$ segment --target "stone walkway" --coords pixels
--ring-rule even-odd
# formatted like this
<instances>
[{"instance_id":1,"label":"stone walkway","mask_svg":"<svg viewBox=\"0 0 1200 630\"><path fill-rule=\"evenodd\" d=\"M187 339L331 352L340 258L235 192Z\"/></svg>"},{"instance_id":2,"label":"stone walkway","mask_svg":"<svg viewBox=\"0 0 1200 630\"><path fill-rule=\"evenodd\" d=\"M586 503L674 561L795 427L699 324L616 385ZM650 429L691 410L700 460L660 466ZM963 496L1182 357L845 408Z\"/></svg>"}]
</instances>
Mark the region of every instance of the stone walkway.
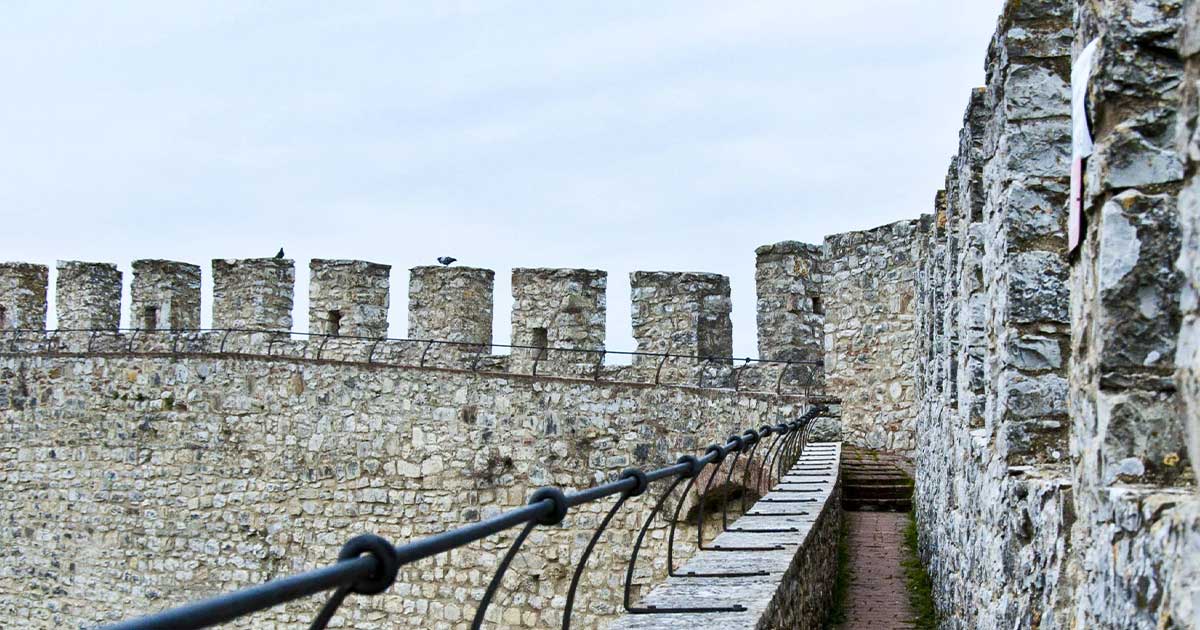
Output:
<instances>
[{"instance_id":1,"label":"stone walkway","mask_svg":"<svg viewBox=\"0 0 1200 630\"><path fill-rule=\"evenodd\" d=\"M884 630L913 628L911 621L915 616L909 604L904 574L901 561L904 556L903 538L909 514L893 512L844 512L849 526L848 538L851 573L850 585L846 603L847 621L839 627L843 630Z\"/></svg>"}]
</instances>

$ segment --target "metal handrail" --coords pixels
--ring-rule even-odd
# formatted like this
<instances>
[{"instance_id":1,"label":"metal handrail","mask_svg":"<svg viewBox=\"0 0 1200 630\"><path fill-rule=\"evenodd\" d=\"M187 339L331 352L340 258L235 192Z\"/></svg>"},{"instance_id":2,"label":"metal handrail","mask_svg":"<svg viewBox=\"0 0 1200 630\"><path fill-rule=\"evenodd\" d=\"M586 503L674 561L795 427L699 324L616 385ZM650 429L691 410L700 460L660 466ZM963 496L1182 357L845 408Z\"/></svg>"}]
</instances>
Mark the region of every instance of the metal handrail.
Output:
<instances>
[{"instance_id":1,"label":"metal handrail","mask_svg":"<svg viewBox=\"0 0 1200 630\"><path fill-rule=\"evenodd\" d=\"M790 423L768 426L730 437L724 444L708 446L703 456L682 455L675 464L646 472L635 468L625 469L615 481L568 494L558 487L541 488L531 495L528 504L476 523L469 524L396 547L380 537L368 533L351 539L342 549L335 564L136 619L107 626L105 630L193 630L216 625L287 602L327 591L334 590L310 626L310 630L322 630L349 594L371 595L383 592L393 584L401 566L435 556L516 527L522 526L480 600L471 628L481 628L486 610L497 592L510 563L535 527L560 524L574 507L618 496L616 503L600 523L577 564L568 593L562 628L568 630L580 577L597 541L618 510L630 499L644 494L653 482L672 480L643 524L627 564L623 600L626 612L641 614L739 612L747 609L742 605L679 608L635 607L630 604L634 568L647 530L671 494L686 479L690 486L708 465L718 464L712 475L720 473L720 463L728 454L745 452L751 458L755 446L766 437L775 436L761 464L756 487L761 487L764 469L769 476L778 469L781 482L783 469L777 457L781 452L794 462L801 456L811 422L828 410L818 404ZM775 451L776 459L768 463L771 451ZM676 519L672 519L672 545ZM737 577L736 573L713 577ZM765 487L773 485L768 476Z\"/></svg>"},{"instance_id":2,"label":"metal handrail","mask_svg":"<svg viewBox=\"0 0 1200 630\"><path fill-rule=\"evenodd\" d=\"M385 367L445 368L454 366L439 365L429 358L435 346L451 348L455 356L461 356L471 372L481 372L480 364L489 349L509 349L511 357L519 358L521 354L510 351L536 351L531 377L573 378L601 382L605 359L611 356L646 357L653 375L636 370L619 372L624 377L639 376L626 382L704 387L708 366L726 364L732 374L732 389L741 392L809 397L823 363L819 360L743 358L683 354L667 352L649 352L567 347L548 347L513 344L497 344L433 339L395 338L250 328L207 328L185 329L109 328L104 329L0 329L0 335L9 337L14 345L20 335L39 335L45 338L55 338L61 334L84 333L88 335L86 352L104 354L112 351L93 350L102 335L129 336L121 340L126 353L135 354L156 336L170 335L170 354L179 354L180 340L197 335L214 335L217 355L231 353L247 356L237 348L227 350L232 335L262 335L266 337L266 353L258 356L274 357L273 348L293 335L319 341L313 360L324 360L326 345L334 339L364 342L361 359L336 358L332 360L351 361L359 360L370 365ZM773 387L765 382L765 389L743 390L747 383L740 370L751 364L779 369ZM569 357L572 353L589 359L565 363L588 367L577 374L544 373L538 366L550 362L551 353ZM414 351L419 350L419 361L413 356L409 363L378 359L379 343L412 344ZM664 377L665 366L670 360L691 361L700 368L696 380Z\"/></svg>"},{"instance_id":3,"label":"metal handrail","mask_svg":"<svg viewBox=\"0 0 1200 630\"><path fill-rule=\"evenodd\" d=\"M145 335L164 334L181 335L207 333L224 333L263 334L281 336L299 336L313 338L325 338L382 342L426 343L431 345L461 346L476 350L481 347L562 352L606 356L652 357L660 360L675 359L691 359L703 362L722 363L742 362L769 365L805 365L822 366L824 361L817 359L790 360L727 356L695 355L666 352L623 351L600 348L566 347L487 343L435 339L369 336L310 332L260 328L210 328L179 329L115 328L76 328L38 329L0 328L0 333L14 334L109 333L115 334L134 333Z\"/></svg>"}]
</instances>

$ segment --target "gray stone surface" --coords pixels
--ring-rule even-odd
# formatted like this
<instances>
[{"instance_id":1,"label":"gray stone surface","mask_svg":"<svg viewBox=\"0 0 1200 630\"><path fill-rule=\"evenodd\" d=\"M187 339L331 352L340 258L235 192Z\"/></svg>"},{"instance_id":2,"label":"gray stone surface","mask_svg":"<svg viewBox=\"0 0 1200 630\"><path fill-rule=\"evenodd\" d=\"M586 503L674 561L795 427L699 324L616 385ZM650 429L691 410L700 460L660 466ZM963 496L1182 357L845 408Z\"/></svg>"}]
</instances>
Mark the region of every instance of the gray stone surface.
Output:
<instances>
[{"instance_id":1,"label":"gray stone surface","mask_svg":"<svg viewBox=\"0 0 1200 630\"><path fill-rule=\"evenodd\" d=\"M122 275L114 264L73 261L57 261L56 302L58 328L65 330L116 330L120 325Z\"/></svg>"},{"instance_id":2,"label":"gray stone surface","mask_svg":"<svg viewBox=\"0 0 1200 630\"><path fill-rule=\"evenodd\" d=\"M464 345L443 350L451 351L456 349L465 352L488 352L492 341L492 315L494 274L493 270L464 267L421 266L410 269L408 321L408 337L413 339L454 341Z\"/></svg>"},{"instance_id":3,"label":"gray stone surface","mask_svg":"<svg viewBox=\"0 0 1200 630\"><path fill-rule=\"evenodd\" d=\"M532 490L545 484L582 489L612 478L627 466L658 467L741 429L792 420L805 408L798 399L719 390L383 366L337 360L334 347L323 360L289 356L301 344L264 336L229 339L220 353L223 333L201 333L179 339L180 355L169 354L173 340L143 335L134 348L159 348L159 354L129 354L129 336L96 339L93 354L83 353L89 339L62 338L67 354L43 353L44 342L31 340L16 352L0 348L0 425L7 437L0 449L0 547L12 551L0 565L0 610L26 628L88 627L328 564L349 537L369 530L400 544L523 505ZM463 628L514 531L402 569L399 581L385 596L349 598L339 617L347 627L374 629L402 627ZM610 504L601 502L574 509L563 526L535 530L489 613L489 626L544 627L560 624L566 586L587 539ZM575 617L578 627L596 627L617 615L630 543L650 507L649 495L624 507L588 564ZM665 578L665 525L659 521L652 528L635 576L635 596ZM310 622L318 602L308 599L255 615L246 628L296 627ZM676 549L678 562L694 551L695 528L682 522Z\"/></svg>"},{"instance_id":4,"label":"gray stone surface","mask_svg":"<svg viewBox=\"0 0 1200 630\"><path fill-rule=\"evenodd\" d=\"M131 287L131 327L143 330L193 330L200 328L201 302L201 270L199 266L186 263L166 260L145 259L133 261L133 279Z\"/></svg>"},{"instance_id":5,"label":"gray stone surface","mask_svg":"<svg viewBox=\"0 0 1200 630\"><path fill-rule=\"evenodd\" d=\"M28 263L13 262L0 264L0 309L4 309L0 321L0 329L44 330L46 326L48 271L47 266Z\"/></svg>"},{"instance_id":6,"label":"gray stone surface","mask_svg":"<svg viewBox=\"0 0 1200 630\"><path fill-rule=\"evenodd\" d=\"M917 358L913 341L913 329L918 258L915 250L917 221L904 221L870 230L828 236L824 243L825 269L823 292L825 299L825 376L828 392L841 398L842 435L844 440L858 445L909 454L915 446L913 375Z\"/></svg>"},{"instance_id":7,"label":"gray stone surface","mask_svg":"<svg viewBox=\"0 0 1200 630\"><path fill-rule=\"evenodd\" d=\"M295 280L294 262L289 259L260 258L256 259L216 259L212 260L213 280L213 327L220 329L242 329L280 331L289 331L292 326L293 295Z\"/></svg>"},{"instance_id":8,"label":"gray stone surface","mask_svg":"<svg viewBox=\"0 0 1200 630\"><path fill-rule=\"evenodd\" d=\"M310 263L309 306L309 332L337 336L386 337L388 331L389 287L391 266L359 260L312 259Z\"/></svg>"},{"instance_id":9,"label":"gray stone surface","mask_svg":"<svg viewBox=\"0 0 1200 630\"><path fill-rule=\"evenodd\" d=\"M811 503L802 504L805 515L772 517L742 516L731 525L731 529L796 529L791 532L751 533L725 532L705 544L714 547L758 547L762 550L729 551L699 550L668 579L632 605L644 608L729 607L740 605L746 610L739 612L625 614L608 627L614 630L664 630L684 627L698 629L766 629L819 628L824 623L832 600L836 568L836 542L841 519L839 471L840 447L837 443L813 443L793 469L814 475L827 474L802 487L813 490ZM747 512L753 514L768 514L786 509L796 513L795 504L770 502L777 499L792 500L797 494L777 491L768 493ZM688 577L687 572L712 573L766 571L768 575L739 577ZM782 483L779 489L795 489L796 484Z\"/></svg>"},{"instance_id":10,"label":"gray stone surface","mask_svg":"<svg viewBox=\"0 0 1200 630\"><path fill-rule=\"evenodd\" d=\"M822 288L823 251L821 246L792 241L785 241L756 248L757 331L759 357L764 359L821 361L823 357L825 297Z\"/></svg>"},{"instance_id":11,"label":"gray stone surface","mask_svg":"<svg viewBox=\"0 0 1200 630\"><path fill-rule=\"evenodd\" d=\"M1173 0L1009 0L987 52L987 85L971 92L956 153L929 214L877 229L829 236L820 250L790 241L758 251L760 353L781 358L805 347L822 305L827 392L843 398L840 419L822 420L813 435L907 453L915 459L920 546L947 629L1200 628L1200 507L1194 464L1200 454L1200 131L1200 2ZM85 625L324 564L348 535L368 528L403 541L515 507L537 484L591 485L630 465L661 463L742 427L792 418L806 400L774 394L797 380L768 366L639 361L634 365L529 373L529 357L490 355L492 276L488 270L416 268L410 287L410 336L461 341L474 350L430 357L424 342L337 339L326 344L264 336L193 333L135 337L120 334L16 336L0 348L0 485L0 548L13 550L0 565L0 608L36 628ZM811 528L798 553L704 552L687 561L695 568L765 567L789 574L773 580L672 578L663 585L665 530L656 524L634 578L634 598L657 602L756 601L751 615L635 616L620 621L628 627L730 626L811 627L827 583L804 575L828 570L829 530L802 517L750 517ZM463 628L508 538L503 536L405 570L391 599L353 600L340 623L357 627ZM632 276L635 336L644 351L726 356L730 347L729 280L714 274L641 272ZM544 327L547 344L603 345L603 274L592 270L514 270L514 340ZM537 530L488 620L505 628L560 624L564 583L603 507L592 506L559 529ZM217 273L216 321L290 327L291 262L249 261ZM1097 150L1083 170L1083 244L1072 258L1066 253L1069 142L1068 79L1072 58L1097 36L1101 42L1089 83L1088 115ZM638 503L616 521L585 575L577 624L596 628L618 616L624 555L648 506ZM60 307L113 323L120 284L114 268L102 266L60 284ZM45 268L0 265L0 304L36 329L44 319ZM270 628L311 619L312 603L273 610L254 622ZM680 559L691 554L695 529L681 537ZM690 513L699 501L694 491L678 503ZM721 540L747 542L758 536L742 532Z\"/></svg>"},{"instance_id":12,"label":"gray stone surface","mask_svg":"<svg viewBox=\"0 0 1200 630\"><path fill-rule=\"evenodd\" d=\"M1181 37L1181 52L1186 59L1185 76L1180 89L1180 102L1177 126L1177 149L1185 164L1187 176L1178 196L1178 205L1181 247L1176 266L1182 277L1182 289L1180 299L1181 323L1175 358L1176 382L1180 392L1181 412L1187 430L1189 459L1194 464L1200 461L1200 179L1197 167L1200 162L1200 2L1190 1L1184 4L1186 9L1184 32ZM1200 604L1193 604L1193 612L1200 616Z\"/></svg>"},{"instance_id":13,"label":"gray stone surface","mask_svg":"<svg viewBox=\"0 0 1200 630\"><path fill-rule=\"evenodd\" d=\"M510 368L521 372L532 371L534 362L538 363L540 373L547 369L557 374L559 368L577 367L585 370L603 361L603 355L595 352L571 352L566 350L605 350L607 273L601 270L579 269L517 268L512 271L512 289L513 303L511 320L513 345L530 347L514 349L511 353Z\"/></svg>"},{"instance_id":14,"label":"gray stone surface","mask_svg":"<svg viewBox=\"0 0 1200 630\"><path fill-rule=\"evenodd\" d=\"M964 138L973 121L985 120L985 151L976 154L964 142L947 178L947 193L938 209L946 218L922 232L921 257L932 257L918 276L917 344L925 366L916 375L919 402L916 507L921 528L920 542L948 628L1197 628L1198 566L1198 499L1189 487L1195 477L1186 450L1188 368L1175 368L1186 354L1188 294L1174 264L1187 276L1188 246L1186 191L1179 195L1183 161L1166 142L1168 134L1187 144L1191 129L1174 132L1174 110L1194 112L1195 106L1174 105L1181 67L1163 52L1177 43L1181 2L1166 1L1009 2L989 52L986 116L972 115L979 103L974 97L964 124ZM1066 55L1099 36L1102 42L1091 81L1090 112L1098 152L1087 162L1084 197L1086 230L1078 259L1068 264L1063 241L1067 176L1064 153ZM961 193L963 164L981 163L985 193L979 215ZM957 397L947 395L946 354L957 367Z\"/></svg>"},{"instance_id":15,"label":"gray stone surface","mask_svg":"<svg viewBox=\"0 0 1200 630\"><path fill-rule=\"evenodd\" d=\"M661 371L670 378L690 378L690 374L706 369L727 367L732 353L732 334L730 288L728 277L719 274L686 272L638 271L630 275L633 332L638 352L716 358L712 360L674 358L664 361L654 356L636 356L633 363L637 367L653 368L661 364L665 366Z\"/></svg>"}]
</instances>

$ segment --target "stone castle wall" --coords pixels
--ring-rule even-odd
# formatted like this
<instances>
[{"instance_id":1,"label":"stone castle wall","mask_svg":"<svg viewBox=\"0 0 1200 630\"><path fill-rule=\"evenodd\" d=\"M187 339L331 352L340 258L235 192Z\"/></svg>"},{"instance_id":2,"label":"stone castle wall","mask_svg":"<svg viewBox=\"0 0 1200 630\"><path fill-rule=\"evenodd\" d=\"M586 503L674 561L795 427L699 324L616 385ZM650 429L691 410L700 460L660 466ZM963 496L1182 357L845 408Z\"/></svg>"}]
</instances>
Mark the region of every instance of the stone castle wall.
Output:
<instances>
[{"instance_id":1,"label":"stone castle wall","mask_svg":"<svg viewBox=\"0 0 1200 630\"><path fill-rule=\"evenodd\" d=\"M919 221L904 221L865 231L845 233L826 237L823 250L825 272L823 282L825 348L824 361L827 390L841 399L842 439L863 446L907 453L915 446L913 375L917 369L913 327L919 259L915 247Z\"/></svg>"},{"instance_id":2,"label":"stone castle wall","mask_svg":"<svg viewBox=\"0 0 1200 630\"><path fill-rule=\"evenodd\" d=\"M970 97L958 151L935 207L936 219L920 230L916 340L919 346L916 503L922 545L946 628L1191 628L1200 623L1200 504L1187 442L1195 427L1193 376L1196 356L1189 355L1188 294L1182 289L1196 250L1181 244L1188 218L1184 180L1185 148L1175 149L1180 105L1182 4L1170 1L1012 0L1006 6L987 56L987 86ZM1068 254L1071 153L1071 65L1090 41L1100 39L1089 82L1088 117L1096 148L1083 167L1081 246Z\"/></svg>"},{"instance_id":3,"label":"stone castle wall","mask_svg":"<svg viewBox=\"0 0 1200 630\"><path fill-rule=\"evenodd\" d=\"M745 427L784 422L803 412L802 401L713 389L621 384L365 365L360 363L253 357L240 345L237 353L164 356L8 353L0 361L0 484L4 485L0 546L8 551L0 569L0 611L32 628L93 625L329 564L347 539L367 530L398 544L484 518L525 503L533 489L547 484L579 489L610 479L627 466L658 467ZM351 599L339 616L355 627L464 628L514 531L404 568L396 585L384 596ZM599 502L574 510L564 526L536 530L489 613L508 627L557 625L574 562L608 504ZM580 627L592 627L617 613L629 545L648 509L654 492L624 508L589 562L575 617ZM635 577L639 588L663 578L665 530L656 524ZM251 628L306 624L319 604L309 599L254 616ZM686 558L695 535L684 526L675 551Z\"/></svg>"},{"instance_id":4,"label":"stone castle wall","mask_svg":"<svg viewBox=\"0 0 1200 630\"><path fill-rule=\"evenodd\" d=\"M10 488L0 538L15 560L0 565L0 605L43 627L100 620L112 610L139 611L324 563L351 533L370 528L398 542L521 504L531 488L541 484L590 485L629 464L657 464L742 426L785 419L802 409L814 384L841 400L842 434L850 442L913 456L920 544L946 628L1192 628L1200 626L1200 515L1195 463L1200 454L1200 140L1200 0L1008 0L986 54L986 85L970 93L957 148L930 214L870 230L828 236L821 247L789 241L759 248L757 266L760 354L797 365L732 366L728 278L716 274L639 272L631 278L635 336L644 355L628 366L603 365L606 275L592 270L514 269L513 340L526 348L491 355L493 272L466 268L415 268L410 285L409 336L460 342L458 346L380 339L387 301L386 274L373 266L356 293L338 268L356 261L313 261L326 275L309 320L354 338L293 339L260 333L133 334L27 335L11 331L45 326L47 269L18 263L0 264L0 367L0 420L9 439L0 448L0 481ZM417 565L403 574L398 597L357 604L348 614L359 627L381 627L384 614L435 627L463 627L505 539ZM279 330L291 327L291 260L214 261L214 326ZM493 613L507 626L554 622L568 569L598 515L585 511L578 526L544 532L510 581L521 585ZM78 327L116 329L121 272L99 263L59 263L58 311ZM156 310L156 330L178 327L163 315L163 295L179 296L181 322L199 312L192 267L134 265L135 305ZM620 553L636 520L635 509L590 564L585 620L600 622L616 612ZM1072 222L1072 127L1085 122L1096 145L1079 172L1079 224ZM1083 111L1072 108L1072 67L1095 40ZM264 616L267 624L306 618L312 608L299 605ZM797 368L815 357L826 369L796 388ZM85 607L100 588L107 605ZM649 570L637 575L639 586L656 580ZM346 316L362 302L361 320Z\"/></svg>"},{"instance_id":5,"label":"stone castle wall","mask_svg":"<svg viewBox=\"0 0 1200 630\"><path fill-rule=\"evenodd\" d=\"M383 338L389 287L385 266L357 261L314 260L309 317L321 333L293 339L281 333L291 321L293 261L280 259L214 260L214 323L219 331L181 330L178 323L199 321L199 268L182 262L135 261L133 330L116 331L121 285L114 265L86 265L91 274L63 275L57 293L105 328L104 332L6 332L0 343L0 504L0 548L11 550L0 565L0 611L30 627L90 626L152 611L328 564L348 538L368 530L399 544L521 506L540 485L580 489L611 479L627 466L658 467L743 429L792 420L810 404L768 367L722 365L723 375L696 386L697 367L617 366L598 364L596 353L577 353L570 362L534 356L490 354L492 272L462 268L416 268L409 286L411 330L427 338L461 342L461 347ZM356 627L465 628L514 531L404 569L387 596L352 599L338 616ZM536 530L508 576L488 619L504 627L558 625L574 562L608 504L598 503L574 510L563 527ZM605 274L596 270L514 270L514 328L522 332L545 328L548 350L603 349ZM675 351L718 350L729 340L728 279L711 274L657 273L642 303L676 319L648 321L639 338ZM580 627L596 627L617 615L629 546L655 494L625 507L590 560L574 618ZM20 328L42 328L47 297L44 266L0 266L0 305L33 316ZM654 525L634 578L635 596L665 576L665 523ZM249 627L305 624L319 604L311 599L255 616ZM691 554L695 526L681 523L676 558Z\"/></svg>"}]
</instances>

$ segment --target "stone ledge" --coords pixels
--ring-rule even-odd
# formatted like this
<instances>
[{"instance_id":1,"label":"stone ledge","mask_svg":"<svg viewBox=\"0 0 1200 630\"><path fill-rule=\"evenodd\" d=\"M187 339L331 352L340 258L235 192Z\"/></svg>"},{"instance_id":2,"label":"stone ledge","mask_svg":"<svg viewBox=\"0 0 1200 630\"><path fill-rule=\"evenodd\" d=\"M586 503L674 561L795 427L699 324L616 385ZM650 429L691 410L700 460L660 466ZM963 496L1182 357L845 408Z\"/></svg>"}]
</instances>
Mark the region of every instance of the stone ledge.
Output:
<instances>
[{"instance_id":1,"label":"stone ledge","mask_svg":"<svg viewBox=\"0 0 1200 630\"><path fill-rule=\"evenodd\" d=\"M692 630L750 628L819 628L829 607L836 570L836 547L838 526L841 520L839 464L841 457L841 443L812 443L789 473L803 473L804 477L785 475L785 482L757 502L747 514L788 513L807 512L802 516L742 516L710 544L715 547L782 546L779 550L749 551L700 550L677 571L678 575L653 589L637 606L644 607L721 607L739 604L747 608L742 612L625 614L608 627L613 630L662 630L686 627ZM744 572L759 570L769 571L767 576L715 578L685 576L689 572ZM797 532L775 533L738 533L737 529L779 529L795 527ZM814 499L804 503L774 503L774 499ZM788 483L788 479L804 483Z\"/></svg>"}]
</instances>

